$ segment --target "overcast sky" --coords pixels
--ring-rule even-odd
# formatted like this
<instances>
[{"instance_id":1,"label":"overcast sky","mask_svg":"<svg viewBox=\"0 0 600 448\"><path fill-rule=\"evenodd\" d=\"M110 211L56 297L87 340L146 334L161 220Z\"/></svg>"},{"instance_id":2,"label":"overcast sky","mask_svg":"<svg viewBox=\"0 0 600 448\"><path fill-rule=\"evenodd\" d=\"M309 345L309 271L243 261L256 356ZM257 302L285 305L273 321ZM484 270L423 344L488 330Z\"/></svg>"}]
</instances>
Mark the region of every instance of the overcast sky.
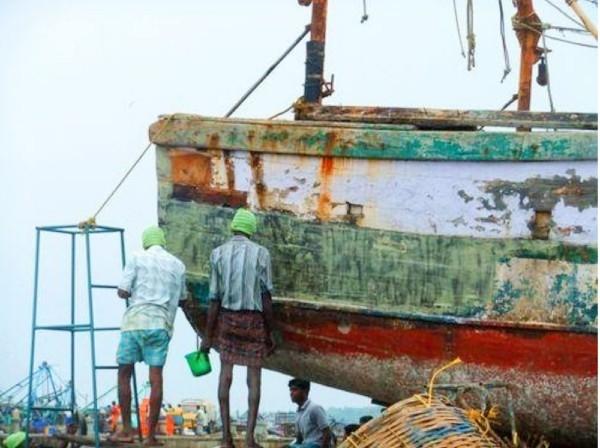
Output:
<instances>
[{"instance_id":1,"label":"overcast sky","mask_svg":"<svg viewBox=\"0 0 600 448\"><path fill-rule=\"evenodd\" d=\"M221 117L286 48L310 21L310 9L298 6L296 0L245 1L169 0L92 0L63 1L3 0L0 4L0 190L3 212L0 221L0 283L3 298L0 316L0 392L28 374L33 283L35 226L79 222L92 214L147 143L147 129L159 114L182 112ZM329 104L478 109L499 109L518 89L518 45L509 21L514 12L511 0L503 0L512 72L501 85L503 62L497 1L475 1L476 68L469 73L460 52L451 0L367 0L369 20L361 25L362 0L330 0L325 66L327 76L335 72L335 95L325 101ZM561 111L597 112L597 50L548 41L551 84L556 108ZM141 230L156 222L156 180L153 150L144 159L98 219L101 224L125 227L127 251L139 250ZM43 239L40 285L40 323L67 323L69 319L69 248L63 235ZM237 112L238 117L266 118L284 109L302 94L305 52L302 43ZM183 398L202 397L216 402L217 373L196 380L188 373L182 356L195 348L195 336L182 314L178 315L165 373L165 400L174 404ZM103 237L93 246L94 280L103 283L119 282L118 238ZM65 379L69 375L68 336L39 333L35 364L47 359ZM272 372L264 372L261 410L292 409L286 386L288 377ZM313 387L312 398L326 406L360 406L369 404L369 399L323 387ZM89 347L87 334L77 336L77 390L90 398ZM99 323L119 324L122 312L121 304L111 291L97 296L95 312ZM242 411L246 409L245 371L236 367L231 408ZM98 364L113 364L117 335L98 337ZM535 1L541 20L557 25L575 26L543 1ZM78 251L78 314L82 323L86 315L82 251ZM534 84L533 110L549 110L546 90ZM99 394L114 385L115 373L99 373ZM457 0L463 37L465 33L465 1ZM552 32L557 36L594 44L590 37ZM579 1L596 21L597 8L586 1ZM212 361L218 371L218 357L213 353ZM148 373L140 369L140 382Z\"/></svg>"}]
</instances>

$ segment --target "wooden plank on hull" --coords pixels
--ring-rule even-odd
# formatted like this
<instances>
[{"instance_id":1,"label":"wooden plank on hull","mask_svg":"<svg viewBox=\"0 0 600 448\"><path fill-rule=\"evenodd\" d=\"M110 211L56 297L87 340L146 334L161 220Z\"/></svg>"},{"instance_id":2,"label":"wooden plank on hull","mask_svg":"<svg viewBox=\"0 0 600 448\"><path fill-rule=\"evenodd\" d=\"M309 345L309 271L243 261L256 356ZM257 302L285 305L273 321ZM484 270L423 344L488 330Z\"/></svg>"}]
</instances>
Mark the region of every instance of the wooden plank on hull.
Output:
<instances>
[{"instance_id":1,"label":"wooden plank on hull","mask_svg":"<svg viewBox=\"0 0 600 448\"><path fill-rule=\"evenodd\" d=\"M400 160L508 161L577 160L597 160L597 133L584 131L524 133L510 132L410 131L403 126L347 123L301 122L258 120L223 119L190 115L177 114L160 120L150 127L150 138L153 143L167 147L182 147L206 150L241 150L262 153L371 159Z\"/></svg>"},{"instance_id":2,"label":"wooden plank on hull","mask_svg":"<svg viewBox=\"0 0 600 448\"><path fill-rule=\"evenodd\" d=\"M296 109L296 120L319 121L394 124L408 124L429 129L446 129L488 126L501 127L523 127L557 129L597 130L598 114L565 112L561 113L518 111L464 110L413 108L348 106L325 106L309 104L300 104Z\"/></svg>"}]
</instances>

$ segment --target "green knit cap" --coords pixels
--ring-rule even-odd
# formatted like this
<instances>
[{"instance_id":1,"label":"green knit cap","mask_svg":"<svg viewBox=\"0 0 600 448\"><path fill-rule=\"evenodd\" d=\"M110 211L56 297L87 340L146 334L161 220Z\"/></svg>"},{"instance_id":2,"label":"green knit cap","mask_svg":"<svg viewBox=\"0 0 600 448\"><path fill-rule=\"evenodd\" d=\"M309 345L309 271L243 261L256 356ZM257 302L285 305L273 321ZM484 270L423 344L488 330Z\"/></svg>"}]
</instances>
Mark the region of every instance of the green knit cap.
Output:
<instances>
[{"instance_id":1,"label":"green knit cap","mask_svg":"<svg viewBox=\"0 0 600 448\"><path fill-rule=\"evenodd\" d=\"M142 238L143 248L147 249L152 246L157 245L165 247L166 241L165 236L163 230L156 226L150 226L143 231Z\"/></svg>"},{"instance_id":2,"label":"green knit cap","mask_svg":"<svg viewBox=\"0 0 600 448\"><path fill-rule=\"evenodd\" d=\"M249 236L255 233L257 229L257 221L255 215L247 209L240 208L237 211L232 221L231 226L231 231L238 231L244 233Z\"/></svg>"}]
</instances>

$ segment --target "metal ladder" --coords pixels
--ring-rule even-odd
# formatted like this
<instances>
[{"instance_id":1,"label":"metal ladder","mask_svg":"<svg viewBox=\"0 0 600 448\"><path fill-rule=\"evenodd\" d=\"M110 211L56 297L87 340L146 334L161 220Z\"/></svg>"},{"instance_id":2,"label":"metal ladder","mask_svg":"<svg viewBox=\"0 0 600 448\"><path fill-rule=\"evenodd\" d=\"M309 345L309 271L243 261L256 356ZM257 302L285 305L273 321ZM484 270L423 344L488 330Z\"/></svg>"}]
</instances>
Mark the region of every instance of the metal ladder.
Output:
<instances>
[{"instance_id":1,"label":"metal ladder","mask_svg":"<svg viewBox=\"0 0 600 448\"><path fill-rule=\"evenodd\" d=\"M96 448L100 447L100 439L98 409L97 376L97 370L118 370L118 365L97 365L96 358L95 333L106 331L119 331L120 327L96 327L94 321L93 293L95 289L118 289L116 285L95 284L92 279L90 240L91 235L111 233L118 233L120 238L121 266L125 267L124 229L115 227L99 226L81 228L77 225L61 225L36 227L36 238L32 325L27 412L25 423L26 441L26 448L30 447L30 427L32 412L37 411L71 412L73 414L76 410L75 383L75 333L82 332L88 332L90 336L92 375L92 388L94 419L94 439ZM39 284L40 244L42 231L67 235L70 239L71 257L71 276L70 291L71 313L70 323L61 325L38 325L37 315ZM36 337L37 331L49 331L70 332L70 361L71 399L70 406L54 407L34 406L32 394L32 380L35 355ZM76 323L75 311L76 295L75 285L76 249L76 237L83 237L85 241L85 252L87 276L87 297L89 321L85 323ZM141 426L136 375L134 369L133 376L133 394L138 425L138 431L141 441ZM127 299L126 306L130 305Z\"/></svg>"}]
</instances>

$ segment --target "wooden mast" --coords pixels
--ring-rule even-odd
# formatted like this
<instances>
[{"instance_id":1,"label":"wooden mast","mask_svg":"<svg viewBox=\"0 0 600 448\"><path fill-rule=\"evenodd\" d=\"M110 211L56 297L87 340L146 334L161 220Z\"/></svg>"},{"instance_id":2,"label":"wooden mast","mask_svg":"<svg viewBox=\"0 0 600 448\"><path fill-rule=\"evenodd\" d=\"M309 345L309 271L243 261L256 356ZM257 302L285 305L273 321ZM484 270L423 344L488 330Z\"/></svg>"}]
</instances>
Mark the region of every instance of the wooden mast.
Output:
<instances>
[{"instance_id":1,"label":"wooden mast","mask_svg":"<svg viewBox=\"0 0 600 448\"><path fill-rule=\"evenodd\" d=\"M513 23L521 48L518 99L518 111L530 111L532 76L533 65L537 62L539 55L537 51L537 46L541 32L541 23L533 7L533 0L517 0L517 12L516 19ZM530 131L530 128L521 127L516 130L523 131Z\"/></svg>"}]
</instances>

